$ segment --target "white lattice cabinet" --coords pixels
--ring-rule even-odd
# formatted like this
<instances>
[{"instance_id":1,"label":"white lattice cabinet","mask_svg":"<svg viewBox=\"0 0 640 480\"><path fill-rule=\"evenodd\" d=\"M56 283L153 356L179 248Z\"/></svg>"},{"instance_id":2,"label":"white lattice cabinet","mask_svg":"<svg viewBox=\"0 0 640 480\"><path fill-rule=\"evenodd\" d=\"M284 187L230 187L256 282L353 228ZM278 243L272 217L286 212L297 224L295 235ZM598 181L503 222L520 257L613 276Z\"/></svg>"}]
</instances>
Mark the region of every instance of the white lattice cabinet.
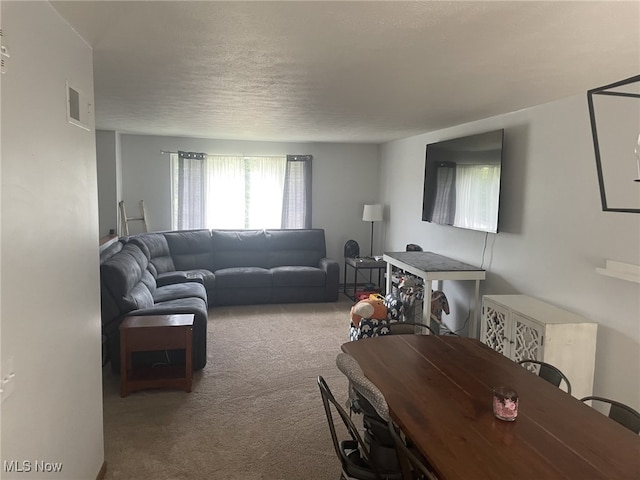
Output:
<instances>
[{"instance_id":1,"label":"white lattice cabinet","mask_svg":"<svg viewBox=\"0 0 640 480\"><path fill-rule=\"evenodd\" d=\"M556 366L569 378L572 386L572 396L579 398L592 394L597 331L597 324L580 316L525 295L484 295L482 303L482 313L480 338L482 342L516 362L525 359L534 359L546 362Z\"/></svg>"}]
</instances>

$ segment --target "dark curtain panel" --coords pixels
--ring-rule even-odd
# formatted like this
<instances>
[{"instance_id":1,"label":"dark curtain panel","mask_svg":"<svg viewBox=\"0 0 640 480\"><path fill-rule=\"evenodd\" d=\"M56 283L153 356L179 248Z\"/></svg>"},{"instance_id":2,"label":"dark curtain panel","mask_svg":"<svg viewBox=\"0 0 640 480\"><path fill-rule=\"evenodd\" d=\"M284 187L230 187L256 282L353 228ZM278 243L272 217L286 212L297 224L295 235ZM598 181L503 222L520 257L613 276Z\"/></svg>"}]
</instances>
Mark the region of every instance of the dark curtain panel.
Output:
<instances>
[{"instance_id":1,"label":"dark curtain panel","mask_svg":"<svg viewBox=\"0 0 640 480\"><path fill-rule=\"evenodd\" d=\"M282 229L302 229L311 228L312 224L312 155L287 155L287 159L283 200L282 219Z\"/></svg>"},{"instance_id":2,"label":"dark curtain panel","mask_svg":"<svg viewBox=\"0 0 640 480\"><path fill-rule=\"evenodd\" d=\"M204 228L205 222L205 207L204 203L205 199L205 162L206 154L202 153L188 152L178 151L177 184L177 197L176 226L178 230Z\"/></svg>"}]
</instances>

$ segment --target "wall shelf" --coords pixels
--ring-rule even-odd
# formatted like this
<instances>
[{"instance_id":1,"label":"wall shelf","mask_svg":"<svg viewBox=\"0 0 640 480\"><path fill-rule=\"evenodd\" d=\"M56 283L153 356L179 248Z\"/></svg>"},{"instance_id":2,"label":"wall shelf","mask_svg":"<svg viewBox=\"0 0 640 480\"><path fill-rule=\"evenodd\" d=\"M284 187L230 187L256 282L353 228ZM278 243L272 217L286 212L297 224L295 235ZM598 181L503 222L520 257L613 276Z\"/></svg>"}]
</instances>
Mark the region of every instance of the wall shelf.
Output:
<instances>
[{"instance_id":1,"label":"wall shelf","mask_svg":"<svg viewBox=\"0 0 640 480\"><path fill-rule=\"evenodd\" d=\"M606 260L606 264L605 268L596 267L596 272L603 275L621 279L637 283L640 283L640 266L636 265L623 263L610 260Z\"/></svg>"}]
</instances>

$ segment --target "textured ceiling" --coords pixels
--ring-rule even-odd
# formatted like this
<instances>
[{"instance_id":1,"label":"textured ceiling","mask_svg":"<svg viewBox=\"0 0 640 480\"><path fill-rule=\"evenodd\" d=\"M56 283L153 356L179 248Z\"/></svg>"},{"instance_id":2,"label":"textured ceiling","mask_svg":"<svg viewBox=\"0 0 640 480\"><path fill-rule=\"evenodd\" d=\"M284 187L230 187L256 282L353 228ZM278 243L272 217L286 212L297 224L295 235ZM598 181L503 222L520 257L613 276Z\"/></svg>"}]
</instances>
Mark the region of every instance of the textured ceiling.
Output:
<instances>
[{"instance_id":1,"label":"textured ceiling","mask_svg":"<svg viewBox=\"0 0 640 480\"><path fill-rule=\"evenodd\" d=\"M252 140L380 143L545 103L640 73L640 2L529 1L415 2L304 2L83 1L53 2L54 6L94 49L94 72L97 128L132 133Z\"/></svg>"}]
</instances>

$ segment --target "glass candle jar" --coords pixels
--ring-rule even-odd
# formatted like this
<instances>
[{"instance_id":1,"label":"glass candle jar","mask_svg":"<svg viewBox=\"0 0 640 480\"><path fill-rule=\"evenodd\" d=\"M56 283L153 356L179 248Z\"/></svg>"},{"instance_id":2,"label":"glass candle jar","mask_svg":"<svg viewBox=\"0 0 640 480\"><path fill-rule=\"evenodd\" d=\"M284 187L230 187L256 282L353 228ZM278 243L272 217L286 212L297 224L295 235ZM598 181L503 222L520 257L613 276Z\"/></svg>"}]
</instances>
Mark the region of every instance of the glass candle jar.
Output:
<instances>
[{"instance_id":1,"label":"glass candle jar","mask_svg":"<svg viewBox=\"0 0 640 480\"><path fill-rule=\"evenodd\" d=\"M518 402L519 400L517 392L511 387L500 386L493 389L493 412L496 418L506 421L513 421L516 419L518 412Z\"/></svg>"}]
</instances>

